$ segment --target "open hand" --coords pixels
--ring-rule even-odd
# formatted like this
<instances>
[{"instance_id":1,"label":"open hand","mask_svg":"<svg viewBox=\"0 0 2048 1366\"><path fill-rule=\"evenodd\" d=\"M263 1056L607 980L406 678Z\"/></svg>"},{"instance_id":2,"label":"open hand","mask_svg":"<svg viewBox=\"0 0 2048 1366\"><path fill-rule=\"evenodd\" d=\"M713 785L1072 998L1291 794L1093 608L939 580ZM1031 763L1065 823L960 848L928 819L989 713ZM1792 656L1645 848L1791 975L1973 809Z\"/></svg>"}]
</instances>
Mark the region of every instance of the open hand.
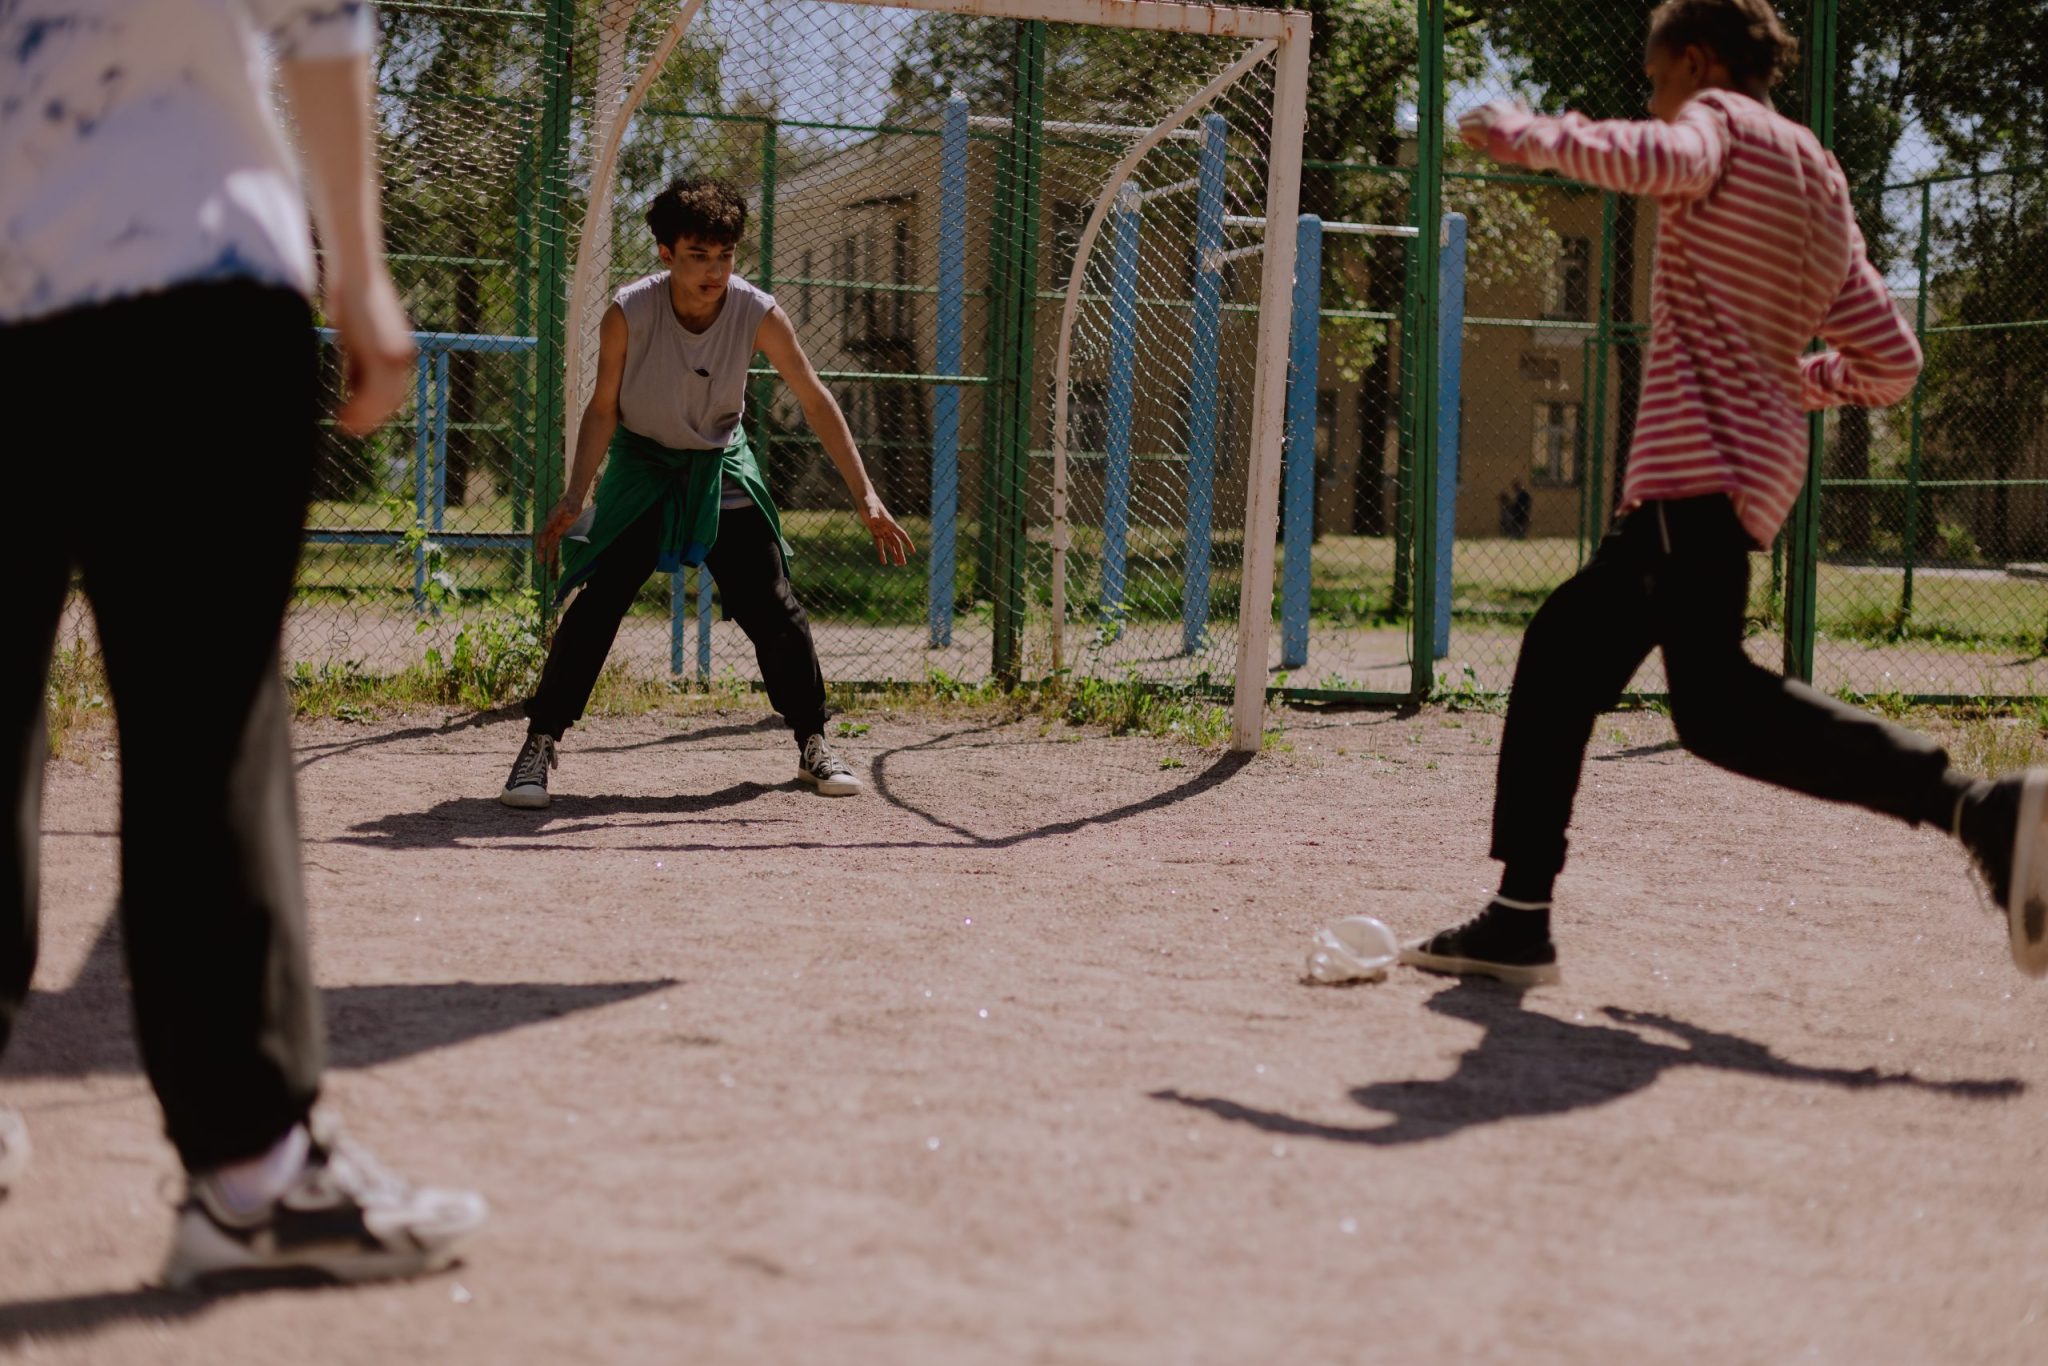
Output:
<instances>
[{"instance_id":1,"label":"open hand","mask_svg":"<svg viewBox=\"0 0 2048 1366\"><path fill-rule=\"evenodd\" d=\"M878 497L870 496L861 508L861 515L875 541L880 564L907 565L909 556L916 551L911 539L895 520Z\"/></svg>"}]
</instances>

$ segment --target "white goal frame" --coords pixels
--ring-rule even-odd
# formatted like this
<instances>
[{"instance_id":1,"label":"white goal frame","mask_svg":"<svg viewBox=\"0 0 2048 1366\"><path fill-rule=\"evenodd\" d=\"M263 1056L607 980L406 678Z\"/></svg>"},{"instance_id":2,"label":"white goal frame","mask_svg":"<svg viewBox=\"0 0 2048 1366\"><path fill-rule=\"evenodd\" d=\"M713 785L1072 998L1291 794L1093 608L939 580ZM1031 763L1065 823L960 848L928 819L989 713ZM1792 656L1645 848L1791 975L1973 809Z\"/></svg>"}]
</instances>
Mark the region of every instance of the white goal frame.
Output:
<instances>
[{"instance_id":1,"label":"white goal frame","mask_svg":"<svg viewBox=\"0 0 2048 1366\"><path fill-rule=\"evenodd\" d=\"M1268 55L1275 56L1275 73L1264 223L1286 225L1264 241L1253 389L1251 452L1233 690L1232 748L1255 753L1262 743L1275 559L1295 245L1294 223L1298 214L1311 30L1308 13L1167 0L829 0L847 6L917 10L993 19L1030 20L1245 39L1258 45L1225 74L1231 79ZM595 213L608 212L623 136L649 90L705 2L684 0L630 87L626 86L624 32L642 0L602 0L594 133L597 150L588 191ZM573 339L566 353L564 467L573 461L586 384L583 339L596 323L590 318L601 235L585 230L578 242L567 315ZM1181 124L1228 81L1220 76L1197 100L1174 112L1118 164L1086 224L1072 270L1058 336L1056 370L1063 382L1089 248L1139 156ZM1067 420L1066 384L1055 384L1053 429L1056 568L1054 582L1056 667L1063 633Z\"/></svg>"}]
</instances>

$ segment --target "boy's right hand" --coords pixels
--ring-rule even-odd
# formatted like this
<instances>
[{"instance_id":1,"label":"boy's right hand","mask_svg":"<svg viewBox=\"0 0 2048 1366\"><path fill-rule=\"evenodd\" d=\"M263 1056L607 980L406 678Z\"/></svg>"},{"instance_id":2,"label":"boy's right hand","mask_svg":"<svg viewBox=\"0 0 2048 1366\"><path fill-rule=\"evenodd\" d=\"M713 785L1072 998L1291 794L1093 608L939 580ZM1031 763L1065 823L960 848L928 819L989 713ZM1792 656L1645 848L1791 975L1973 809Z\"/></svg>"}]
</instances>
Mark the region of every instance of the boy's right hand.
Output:
<instances>
[{"instance_id":1,"label":"boy's right hand","mask_svg":"<svg viewBox=\"0 0 2048 1366\"><path fill-rule=\"evenodd\" d=\"M1458 126L1461 139L1467 146L1480 151L1489 151L1491 147L1491 134L1496 124L1527 113L1527 107L1518 99L1501 98L1472 108L1459 117Z\"/></svg>"},{"instance_id":2,"label":"boy's right hand","mask_svg":"<svg viewBox=\"0 0 2048 1366\"><path fill-rule=\"evenodd\" d=\"M388 272L380 268L367 272L360 284L341 283L325 292L325 309L339 334L348 394L335 413L338 426L351 436L363 436L375 430L397 410L411 387L417 355L409 321Z\"/></svg>"},{"instance_id":3,"label":"boy's right hand","mask_svg":"<svg viewBox=\"0 0 2048 1366\"><path fill-rule=\"evenodd\" d=\"M535 536L535 545L538 554L552 567L558 565L558 550L561 541L568 530L581 514L581 507L564 498L551 509Z\"/></svg>"}]
</instances>

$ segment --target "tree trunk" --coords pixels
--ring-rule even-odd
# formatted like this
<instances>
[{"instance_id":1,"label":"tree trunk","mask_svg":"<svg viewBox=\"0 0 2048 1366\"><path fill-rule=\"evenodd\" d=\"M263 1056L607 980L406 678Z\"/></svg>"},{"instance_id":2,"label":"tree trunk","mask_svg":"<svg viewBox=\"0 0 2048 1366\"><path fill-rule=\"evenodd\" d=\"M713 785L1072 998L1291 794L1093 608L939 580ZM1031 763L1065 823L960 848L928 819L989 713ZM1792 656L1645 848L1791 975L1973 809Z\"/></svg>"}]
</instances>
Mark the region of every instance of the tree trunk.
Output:
<instances>
[{"instance_id":1,"label":"tree trunk","mask_svg":"<svg viewBox=\"0 0 2048 1366\"><path fill-rule=\"evenodd\" d=\"M454 507L468 502L470 474L477 464L477 432L457 429L456 423L475 423L483 418L477 352L457 351L450 354L447 402L446 474L447 502ZM483 331L483 301L479 269L471 264L458 267L455 277L455 328L459 333L474 334ZM463 255L473 258L483 255L480 244L470 238L460 247Z\"/></svg>"},{"instance_id":2,"label":"tree trunk","mask_svg":"<svg viewBox=\"0 0 2048 1366\"><path fill-rule=\"evenodd\" d=\"M1846 487L1827 492L1821 506L1823 538L1849 556L1868 553L1873 532L1871 491L1865 487ZM1842 480L1867 480L1870 476L1871 423L1868 409L1850 407L1840 411L1834 448L1829 454L1830 476Z\"/></svg>"}]
</instances>

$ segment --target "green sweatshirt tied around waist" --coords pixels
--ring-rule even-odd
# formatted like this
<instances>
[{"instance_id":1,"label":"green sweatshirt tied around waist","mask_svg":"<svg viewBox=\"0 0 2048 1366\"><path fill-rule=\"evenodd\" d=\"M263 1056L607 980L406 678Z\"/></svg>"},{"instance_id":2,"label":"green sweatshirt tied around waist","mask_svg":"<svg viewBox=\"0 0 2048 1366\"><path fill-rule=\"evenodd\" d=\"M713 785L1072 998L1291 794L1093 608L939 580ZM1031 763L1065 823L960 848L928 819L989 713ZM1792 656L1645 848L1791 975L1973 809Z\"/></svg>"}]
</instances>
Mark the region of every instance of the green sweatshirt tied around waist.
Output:
<instances>
[{"instance_id":1,"label":"green sweatshirt tied around waist","mask_svg":"<svg viewBox=\"0 0 2048 1366\"><path fill-rule=\"evenodd\" d=\"M621 425L615 431L587 527L572 528L562 545L563 576L557 597L558 602L593 573L603 552L627 529L651 509L659 507L661 519L659 571L670 572L701 565L717 538L725 477L744 489L769 522L787 566L792 551L783 535L778 514L743 429L737 431L724 451L672 449Z\"/></svg>"}]
</instances>

